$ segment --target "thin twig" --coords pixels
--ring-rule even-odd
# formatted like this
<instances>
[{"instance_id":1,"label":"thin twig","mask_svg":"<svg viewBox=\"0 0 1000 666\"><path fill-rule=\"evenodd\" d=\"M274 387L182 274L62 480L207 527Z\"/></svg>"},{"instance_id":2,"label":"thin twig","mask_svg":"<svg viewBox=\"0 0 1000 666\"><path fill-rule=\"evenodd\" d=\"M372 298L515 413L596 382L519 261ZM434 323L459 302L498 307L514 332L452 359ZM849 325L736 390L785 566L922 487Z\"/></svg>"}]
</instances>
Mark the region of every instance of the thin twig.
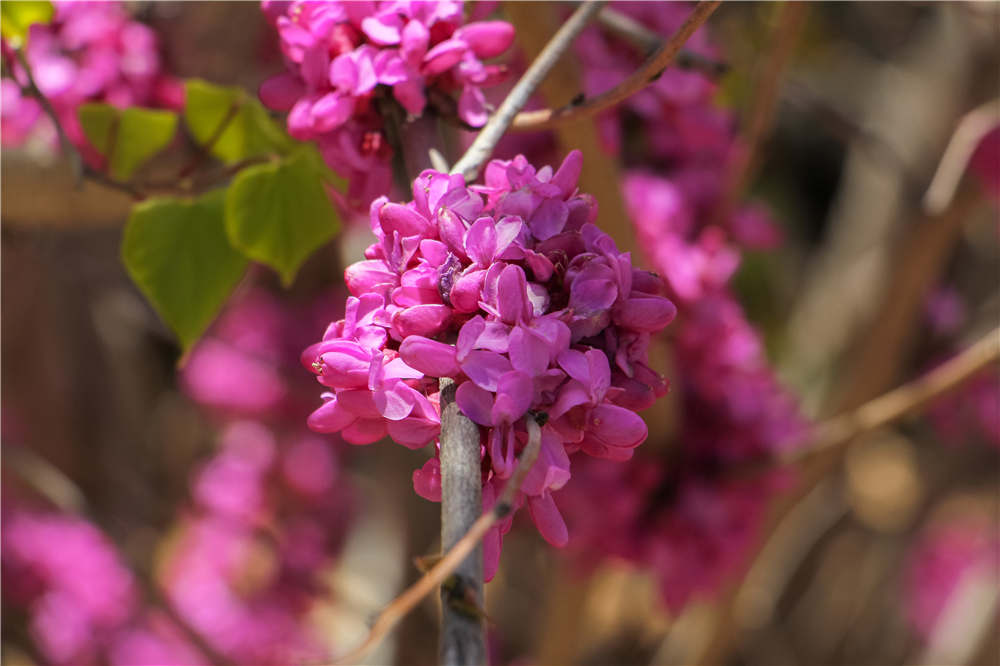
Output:
<instances>
[{"instance_id":1,"label":"thin twig","mask_svg":"<svg viewBox=\"0 0 1000 666\"><path fill-rule=\"evenodd\" d=\"M527 130L532 131L546 129L562 121L594 115L617 104L638 92L657 79L668 66L672 64L683 46L693 33L702 25L721 3L721 0L702 0L694 8L689 16L675 34L664 44L634 73L616 87L598 96L558 108L521 112L513 120L511 127L516 130Z\"/></svg>"},{"instance_id":2,"label":"thin twig","mask_svg":"<svg viewBox=\"0 0 1000 666\"><path fill-rule=\"evenodd\" d=\"M949 142L923 200L923 210L929 215L938 215L950 205L963 175L969 162L983 138L1000 124L1000 97L984 104L971 111L961 118Z\"/></svg>"},{"instance_id":3,"label":"thin twig","mask_svg":"<svg viewBox=\"0 0 1000 666\"><path fill-rule=\"evenodd\" d=\"M785 458L789 462L851 441L860 435L886 425L922 407L932 400L956 388L979 371L1000 359L1000 327L991 331L973 345L924 375L862 405L856 409L818 424L813 432L812 445L807 449L788 454Z\"/></svg>"},{"instance_id":4,"label":"thin twig","mask_svg":"<svg viewBox=\"0 0 1000 666\"><path fill-rule=\"evenodd\" d=\"M211 151L237 115L242 105L240 101L234 101L230 106L218 125L204 144L197 144L197 153L194 158L181 168L176 176L176 180L180 181L188 177L209 158Z\"/></svg>"},{"instance_id":5,"label":"thin twig","mask_svg":"<svg viewBox=\"0 0 1000 666\"><path fill-rule=\"evenodd\" d=\"M1000 360L1000 327L993 330L971 346L927 373L849 411L816 424L805 437L807 445L768 459L737 466L732 469L732 476L739 478L756 474L779 466L800 464L819 455L850 443L860 436L891 423L923 407L933 400L956 389L987 366Z\"/></svg>"},{"instance_id":6,"label":"thin twig","mask_svg":"<svg viewBox=\"0 0 1000 666\"><path fill-rule=\"evenodd\" d=\"M525 419L528 431L528 442L521 454L517 468L493 507L479 518L459 541L422 577L390 603L376 619L368 635L360 646L336 661L335 665L357 663L371 652L405 616L449 577L476 547L491 527L508 515L512 509L516 495L538 455L541 441L541 429L530 413Z\"/></svg>"},{"instance_id":7,"label":"thin twig","mask_svg":"<svg viewBox=\"0 0 1000 666\"><path fill-rule=\"evenodd\" d=\"M130 185L113 179L86 164L80 152L68 137L55 110L48 99L38 86L22 49L17 49L15 53L27 80L27 88L26 92L37 99L43 110L55 127L63 153L69 158L73 166L73 171L78 179L86 178L105 186L125 193L137 201L146 198L145 193Z\"/></svg>"},{"instance_id":8,"label":"thin twig","mask_svg":"<svg viewBox=\"0 0 1000 666\"><path fill-rule=\"evenodd\" d=\"M641 51L644 56L648 56L660 48L664 42L663 36L630 16L610 7L604 7L598 17L598 21L610 32L630 42ZM697 70L710 77L718 77L729 71L729 64L709 57L689 49L681 49L678 53L674 64L681 69Z\"/></svg>"},{"instance_id":9,"label":"thin twig","mask_svg":"<svg viewBox=\"0 0 1000 666\"><path fill-rule=\"evenodd\" d=\"M535 90L559 59L569 48L573 41L605 3L597 0L589 0L581 5L556 33L517 83L462 157L452 168L452 173L460 173L469 181L474 180L481 165L488 159L496 145Z\"/></svg>"}]
</instances>

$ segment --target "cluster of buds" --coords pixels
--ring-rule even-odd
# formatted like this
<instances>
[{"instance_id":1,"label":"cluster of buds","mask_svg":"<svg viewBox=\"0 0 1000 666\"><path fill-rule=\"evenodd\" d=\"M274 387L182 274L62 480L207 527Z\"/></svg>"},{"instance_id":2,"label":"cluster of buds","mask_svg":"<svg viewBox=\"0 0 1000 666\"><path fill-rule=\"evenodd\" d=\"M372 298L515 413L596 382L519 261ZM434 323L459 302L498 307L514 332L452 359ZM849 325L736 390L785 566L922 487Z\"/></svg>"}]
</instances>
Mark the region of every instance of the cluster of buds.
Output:
<instances>
[{"instance_id":1,"label":"cluster of buds","mask_svg":"<svg viewBox=\"0 0 1000 666\"><path fill-rule=\"evenodd\" d=\"M483 185L468 187L461 176L426 170L413 182L413 201L401 205L379 198L371 205L371 225L377 241L366 250L366 259L346 268L349 297L344 319L331 324L321 341L307 348L301 360L329 390L308 423L318 432L338 432L350 443L367 444L387 436L406 447L419 448L440 436L439 379L447 377L457 382L456 401L463 414L481 426L484 494L487 505L514 471L517 455L527 442L526 415L543 420L540 454L522 486L518 503L526 502L544 538L562 546L569 536L551 494L570 479L569 455L579 451L600 458L626 461L648 433L636 410L646 408L667 389L664 380L646 364L649 336L665 327L676 313L657 276L633 267L630 254L619 252L611 239L593 224L598 209L592 198L576 191L583 155L574 150L558 169L533 167L522 157L488 164ZM440 470L435 457L413 476L418 494L431 499L440 498ZM495 570L499 532L487 541L487 571Z\"/></svg>"}]
</instances>

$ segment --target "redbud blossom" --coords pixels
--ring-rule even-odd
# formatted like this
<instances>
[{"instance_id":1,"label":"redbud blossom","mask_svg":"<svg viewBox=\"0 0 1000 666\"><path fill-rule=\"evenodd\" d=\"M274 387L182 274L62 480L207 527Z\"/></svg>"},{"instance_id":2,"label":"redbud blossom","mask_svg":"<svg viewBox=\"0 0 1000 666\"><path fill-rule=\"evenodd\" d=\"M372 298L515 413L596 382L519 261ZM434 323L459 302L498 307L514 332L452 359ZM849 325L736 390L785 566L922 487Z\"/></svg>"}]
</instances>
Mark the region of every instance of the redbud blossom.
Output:
<instances>
[{"instance_id":1,"label":"redbud blossom","mask_svg":"<svg viewBox=\"0 0 1000 666\"><path fill-rule=\"evenodd\" d=\"M611 239L594 225L596 202L575 188L583 156L574 150L558 169L534 167L523 157L488 164L483 185L467 186L461 176L426 170L413 183L413 201L401 205L379 198L371 206L371 227L377 241L365 251L365 258L344 272L350 293L343 319L330 325L321 341L307 348L301 359L325 387L324 402L309 418L309 426L320 432L339 432L348 443L367 444L387 436L406 447L419 448L440 437L439 378L450 377L457 382L456 402L463 413L481 427L484 497L494 498L515 469L517 456L528 440L524 420L545 413L540 454L519 494L517 504L527 503L537 526L548 541L562 546L569 536L551 494L570 479L570 455L580 451L599 458L627 460L647 435L646 425L634 410L646 407L666 390L665 382L647 366L648 337L668 324L676 313L673 304L661 295L662 281L632 265L630 253L619 252ZM430 499L440 498L440 472L434 459L413 475L416 492ZM487 571L495 571L500 532L509 528L509 519L487 541Z\"/></svg>"}]
</instances>

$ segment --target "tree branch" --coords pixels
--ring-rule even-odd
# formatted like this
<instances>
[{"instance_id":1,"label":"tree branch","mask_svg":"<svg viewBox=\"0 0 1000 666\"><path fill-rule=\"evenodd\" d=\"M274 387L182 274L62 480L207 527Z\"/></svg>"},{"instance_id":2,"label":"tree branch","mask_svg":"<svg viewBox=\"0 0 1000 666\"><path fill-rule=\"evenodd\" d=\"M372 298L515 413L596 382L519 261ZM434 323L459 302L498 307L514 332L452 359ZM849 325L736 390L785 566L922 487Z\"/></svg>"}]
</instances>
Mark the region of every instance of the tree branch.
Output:
<instances>
[{"instance_id":1,"label":"tree branch","mask_svg":"<svg viewBox=\"0 0 1000 666\"><path fill-rule=\"evenodd\" d=\"M770 44L763 67L755 83L752 104L744 132L744 145L742 150L737 150L728 170L725 192L715 217L718 222L726 219L735 206L750 180L760 160L760 149L771 129L777 99L780 91L782 78L804 23L806 6L804 2L783 2L778 9L779 14L768 40Z\"/></svg>"},{"instance_id":2,"label":"tree branch","mask_svg":"<svg viewBox=\"0 0 1000 666\"><path fill-rule=\"evenodd\" d=\"M605 3L598 0L589 0L581 5L556 33L517 83L462 157L452 168L452 173L462 174L468 182L475 179L482 164L488 159L496 145L535 90L559 59L568 49L573 41Z\"/></svg>"},{"instance_id":3,"label":"tree branch","mask_svg":"<svg viewBox=\"0 0 1000 666\"><path fill-rule=\"evenodd\" d=\"M991 331L973 345L924 375L862 405L856 409L818 424L813 431L812 444L809 448L786 456L786 461L792 462L806 455L811 455L851 441L858 436L886 425L922 407L934 399L943 395L956 388L979 371L1000 359L1000 327Z\"/></svg>"},{"instance_id":4,"label":"tree branch","mask_svg":"<svg viewBox=\"0 0 1000 666\"><path fill-rule=\"evenodd\" d=\"M923 375L849 411L816 424L807 436L808 445L768 459L735 466L733 476L740 478L753 475L779 466L800 464L817 456L850 443L860 436L891 423L923 407L935 399L956 389L984 368L1000 360L1000 328L996 328L965 350Z\"/></svg>"},{"instance_id":5,"label":"tree branch","mask_svg":"<svg viewBox=\"0 0 1000 666\"><path fill-rule=\"evenodd\" d=\"M602 94L576 104L572 103L557 109L545 109L518 113L511 125L514 130L527 130L532 131L546 129L564 120L594 115L617 104L638 92L658 78L666 67L672 64L683 46L690 37L721 4L721 0L702 0L694 8L689 16L675 34L664 44L635 72L616 87Z\"/></svg>"},{"instance_id":6,"label":"tree branch","mask_svg":"<svg viewBox=\"0 0 1000 666\"><path fill-rule=\"evenodd\" d=\"M456 385L451 378L442 378L440 396L441 418L440 459L442 492L441 513L441 547L443 553L454 547L482 514L480 440L479 427L461 412L455 400ZM486 663L485 629L481 620L454 607L452 596L444 586L441 590L442 611L441 630L439 641L439 660L441 664L459 666ZM482 546L477 544L469 556L459 564L455 571L455 589L466 595L477 607L482 605L484 594Z\"/></svg>"},{"instance_id":7,"label":"tree branch","mask_svg":"<svg viewBox=\"0 0 1000 666\"><path fill-rule=\"evenodd\" d=\"M927 215L939 215L950 205L967 166L982 139L1000 124L1000 97L984 104L971 111L961 118L953 135L949 142L936 171L923 199L923 208Z\"/></svg>"},{"instance_id":8,"label":"tree branch","mask_svg":"<svg viewBox=\"0 0 1000 666\"><path fill-rule=\"evenodd\" d=\"M641 51L644 56L648 56L663 46L664 42L663 36L630 16L610 7L605 7L598 16L598 21L610 32L630 42ZM678 53L674 64L681 69L697 70L710 77L718 77L729 71L729 64L706 56L688 49L681 49Z\"/></svg>"},{"instance_id":9,"label":"tree branch","mask_svg":"<svg viewBox=\"0 0 1000 666\"><path fill-rule=\"evenodd\" d=\"M130 185L113 179L86 164L80 153L70 140L61 123L57 113L46 96L42 93L35 80L28 62L22 50L18 48L15 52L18 61L24 71L27 82L27 88L26 92L37 99L45 114L49 117L57 132L63 153L71 160L74 172L78 180L84 177L107 187L126 193L135 200L141 200L146 197L145 193Z\"/></svg>"},{"instance_id":10,"label":"tree branch","mask_svg":"<svg viewBox=\"0 0 1000 666\"><path fill-rule=\"evenodd\" d=\"M488 530L510 513L519 490L525 478L538 456L541 440L541 429L530 413L525 419L529 435L528 442L520 456L517 468L493 507L477 519L471 527L438 562L423 576L394 600L376 619L369 634L360 646L336 661L337 666L359 662L380 643L399 621L448 578L477 547Z\"/></svg>"}]
</instances>

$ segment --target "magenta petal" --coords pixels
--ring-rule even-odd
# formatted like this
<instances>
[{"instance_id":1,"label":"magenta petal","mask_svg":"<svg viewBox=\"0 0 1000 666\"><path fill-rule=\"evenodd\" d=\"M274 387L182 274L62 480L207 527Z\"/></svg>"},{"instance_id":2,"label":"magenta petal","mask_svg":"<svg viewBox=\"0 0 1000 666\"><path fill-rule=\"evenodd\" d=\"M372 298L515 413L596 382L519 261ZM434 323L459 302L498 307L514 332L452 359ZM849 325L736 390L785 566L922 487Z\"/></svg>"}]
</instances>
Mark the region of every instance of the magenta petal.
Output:
<instances>
[{"instance_id":1,"label":"magenta petal","mask_svg":"<svg viewBox=\"0 0 1000 666\"><path fill-rule=\"evenodd\" d=\"M497 239L496 228L491 217L483 217L476 220L468 230L466 234L465 244L467 253L472 260L485 267L491 263L495 255L497 247Z\"/></svg>"},{"instance_id":2,"label":"magenta petal","mask_svg":"<svg viewBox=\"0 0 1000 666\"><path fill-rule=\"evenodd\" d=\"M431 377L454 377L461 372L456 359L456 350L455 346L435 341L422 336L413 335L406 338L401 344L399 350L400 357L410 366Z\"/></svg>"},{"instance_id":3,"label":"magenta petal","mask_svg":"<svg viewBox=\"0 0 1000 666\"><path fill-rule=\"evenodd\" d=\"M354 93L358 82L358 65L352 57L350 53L345 53L334 58L329 67L329 78L330 84L343 93L348 94Z\"/></svg>"},{"instance_id":4,"label":"magenta petal","mask_svg":"<svg viewBox=\"0 0 1000 666\"><path fill-rule=\"evenodd\" d=\"M672 302L666 298L654 296L642 296L628 299L616 307L613 314L614 321L624 327L643 332L657 332L670 323L676 315L676 308Z\"/></svg>"},{"instance_id":5,"label":"magenta petal","mask_svg":"<svg viewBox=\"0 0 1000 666\"><path fill-rule=\"evenodd\" d=\"M582 170L583 162L583 156L581 150L572 150L565 158L558 170L553 176L550 182L558 186L565 196L569 196L576 188Z\"/></svg>"},{"instance_id":6,"label":"magenta petal","mask_svg":"<svg viewBox=\"0 0 1000 666\"><path fill-rule=\"evenodd\" d=\"M465 85L459 98L458 109L459 118L472 127L481 127L486 124L489 117L485 97L479 87L471 85Z\"/></svg>"},{"instance_id":7,"label":"magenta petal","mask_svg":"<svg viewBox=\"0 0 1000 666\"><path fill-rule=\"evenodd\" d=\"M474 350L465 355L464 359L461 363L462 370L468 377L480 387L489 391L496 391L500 376L512 369L510 362L506 357L493 352L478 350Z\"/></svg>"},{"instance_id":8,"label":"magenta petal","mask_svg":"<svg viewBox=\"0 0 1000 666\"><path fill-rule=\"evenodd\" d=\"M371 391L366 389L359 389L357 390L349 390L339 391L337 395L337 399L340 405L347 411L361 418L380 420L381 416L374 402L374 399Z\"/></svg>"},{"instance_id":9,"label":"magenta petal","mask_svg":"<svg viewBox=\"0 0 1000 666\"><path fill-rule=\"evenodd\" d=\"M591 400L590 394L581 383L574 381L569 381L561 388L555 404L549 410L550 418L558 418L570 410L577 406L589 404Z\"/></svg>"},{"instance_id":10,"label":"magenta petal","mask_svg":"<svg viewBox=\"0 0 1000 666\"><path fill-rule=\"evenodd\" d=\"M393 86L393 95L406 110L410 114L416 116L420 115L423 110L426 103L426 98L424 92L424 82L422 77L410 77Z\"/></svg>"},{"instance_id":11,"label":"magenta petal","mask_svg":"<svg viewBox=\"0 0 1000 666\"><path fill-rule=\"evenodd\" d=\"M542 440L538 458L524 479L521 489L527 495L539 495L549 490L554 490L563 487L570 478L570 461L561 440L552 428L547 427L542 430Z\"/></svg>"},{"instance_id":12,"label":"magenta petal","mask_svg":"<svg viewBox=\"0 0 1000 666\"><path fill-rule=\"evenodd\" d=\"M419 305L397 312L392 318L392 324L403 338L413 335L432 336L440 332L450 317L451 309L444 305Z\"/></svg>"},{"instance_id":13,"label":"magenta petal","mask_svg":"<svg viewBox=\"0 0 1000 666\"><path fill-rule=\"evenodd\" d=\"M369 16L362 20L361 27L365 34L375 43L381 45L389 45L398 44L401 39L401 29L402 25L398 15L391 15Z\"/></svg>"},{"instance_id":14,"label":"magenta petal","mask_svg":"<svg viewBox=\"0 0 1000 666\"><path fill-rule=\"evenodd\" d=\"M528 221L528 225L533 235L540 240L546 240L556 235L562 231L568 218L569 210L565 202L553 198L544 200L533 213Z\"/></svg>"},{"instance_id":15,"label":"magenta petal","mask_svg":"<svg viewBox=\"0 0 1000 666\"><path fill-rule=\"evenodd\" d=\"M377 287L384 285L395 286L398 282L398 275L388 267L383 260L366 260L353 263L345 269L345 281L349 291L354 295L359 297L377 291Z\"/></svg>"},{"instance_id":16,"label":"magenta petal","mask_svg":"<svg viewBox=\"0 0 1000 666\"><path fill-rule=\"evenodd\" d=\"M448 297L457 312L464 313L474 312L479 309L479 303L483 282L486 275L486 270L480 269L476 270L468 270L459 276L453 285Z\"/></svg>"},{"instance_id":17,"label":"magenta petal","mask_svg":"<svg viewBox=\"0 0 1000 666\"><path fill-rule=\"evenodd\" d=\"M431 458L419 469L413 472L413 483L415 492L420 496L430 501L437 502L441 502L441 479L440 462L438 458Z\"/></svg>"},{"instance_id":18,"label":"magenta petal","mask_svg":"<svg viewBox=\"0 0 1000 666\"><path fill-rule=\"evenodd\" d=\"M519 266L513 265L508 265L501 271L497 284L497 308L501 319L506 323L513 324L530 317L530 305L527 298L527 286L525 274Z\"/></svg>"},{"instance_id":19,"label":"magenta petal","mask_svg":"<svg viewBox=\"0 0 1000 666\"><path fill-rule=\"evenodd\" d=\"M500 55L510 47L514 39L514 27L509 23L502 21L483 21L470 23L462 27L456 32L456 36L468 43L474 54L478 57L484 59L492 58Z\"/></svg>"},{"instance_id":20,"label":"magenta petal","mask_svg":"<svg viewBox=\"0 0 1000 666\"><path fill-rule=\"evenodd\" d=\"M420 20L410 20L403 29L401 41L400 52L405 61L416 68L419 65L427 51L429 45L430 35L428 28Z\"/></svg>"},{"instance_id":21,"label":"magenta petal","mask_svg":"<svg viewBox=\"0 0 1000 666\"><path fill-rule=\"evenodd\" d=\"M331 92L320 98L313 106L311 112L313 119L313 129L318 132L327 132L342 125L350 118L354 111L354 98L337 92Z\"/></svg>"},{"instance_id":22,"label":"magenta petal","mask_svg":"<svg viewBox=\"0 0 1000 666\"><path fill-rule=\"evenodd\" d=\"M399 421L410 415L414 408L415 400L412 394L416 391L402 382L396 382L390 389L373 392L373 399L377 409L382 416L391 421Z\"/></svg>"},{"instance_id":23,"label":"magenta petal","mask_svg":"<svg viewBox=\"0 0 1000 666\"><path fill-rule=\"evenodd\" d=\"M482 316L477 315L466 322L460 329L456 344L457 358L464 359L468 353L477 347L477 340L486 328L486 323Z\"/></svg>"},{"instance_id":24,"label":"magenta petal","mask_svg":"<svg viewBox=\"0 0 1000 666\"><path fill-rule=\"evenodd\" d=\"M550 355L549 350L551 342L543 340L529 333L522 326L515 326L510 333L509 357L513 368L533 377L540 375L546 370L549 364Z\"/></svg>"},{"instance_id":25,"label":"magenta petal","mask_svg":"<svg viewBox=\"0 0 1000 666\"><path fill-rule=\"evenodd\" d=\"M433 76L446 71L458 63L468 49L468 45L463 41L451 38L436 45L425 55L422 67L422 73L428 76Z\"/></svg>"},{"instance_id":26,"label":"magenta petal","mask_svg":"<svg viewBox=\"0 0 1000 666\"><path fill-rule=\"evenodd\" d=\"M392 421L387 424L388 434L396 443L411 449L418 449L423 447L429 442L437 438L440 433L440 423L419 418L410 417L399 421Z\"/></svg>"},{"instance_id":27,"label":"magenta petal","mask_svg":"<svg viewBox=\"0 0 1000 666\"><path fill-rule=\"evenodd\" d=\"M397 231L402 236L427 236L433 227L428 220L408 206L395 203L387 203L379 210L379 218L383 232L388 236Z\"/></svg>"},{"instance_id":28,"label":"magenta petal","mask_svg":"<svg viewBox=\"0 0 1000 666\"><path fill-rule=\"evenodd\" d=\"M496 393L496 399L491 412L491 419L494 424L503 422L512 423L521 418L530 406L534 397L534 385L530 376L522 372L512 371L506 373L499 378Z\"/></svg>"},{"instance_id":29,"label":"magenta petal","mask_svg":"<svg viewBox=\"0 0 1000 666\"><path fill-rule=\"evenodd\" d=\"M274 110L288 112L305 92L304 86L300 80L290 73L282 73L268 79L262 83L259 89L259 96L264 105Z\"/></svg>"},{"instance_id":30,"label":"magenta petal","mask_svg":"<svg viewBox=\"0 0 1000 666\"><path fill-rule=\"evenodd\" d=\"M545 540L557 547L563 547L568 543L569 537L566 525L551 495L547 493L543 495L528 498L528 507L534 523Z\"/></svg>"},{"instance_id":31,"label":"magenta petal","mask_svg":"<svg viewBox=\"0 0 1000 666\"><path fill-rule=\"evenodd\" d=\"M590 383L590 363L586 355L582 352L571 349L567 349L559 354L557 358L557 363L569 376L585 385Z\"/></svg>"},{"instance_id":32,"label":"magenta petal","mask_svg":"<svg viewBox=\"0 0 1000 666\"><path fill-rule=\"evenodd\" d=\"M322 433L333 433L338 432L349 426L356 420L357 416L342 408L335 396L327 400L308 417L307 424L310 429Z\"/></svg>"},{"instance_id":33,"label":"magenta petal","mask_svg":"<svg viewBox=\"0 0 1000 666\"><path fill-rule=\"evenodd\" d=\"M379 440L386 436L387 430L385 421L380 419L358 419L355 423L344 429L341 433L342 438L350 444L359 445L369 444Z\"/></svg>"},{"instance_id":34,"label":"magenta petal","mask_svg":"<svg viewBox=\"0 0 1000 666\"><path fill-rule=\"evenodd\" d=\"M589 434L595 437L605 444L611 447L632 448L639 445L646 439L648 432L645 422L633 411L607 403L596 406L592 409L589 416Z\"/></svg>"},{"instance_id":35,"label":"magenta petal","mask_svg":"<svg viewBox=\"0 0 1000 666\"><path fill-rule=\"evenodd\" d=\"M492 425L491 411L493 406L493 395L489 392L468 381L461 383L456 392L456 402L464 415L479 425L488 426Z\"/></svg>"},{"instance_id":36,"label":"magenta petal","mask_svg":"<svg viewBox=\"0 0 1000 666\"><path fill-rule=\"evenodd\" d=\"M481 331L475 341L475 347L503 354L508 352L510 343L509 336L511 331L510 327L498 321L489 321L482 327Z\"/></svg>"}]
</instances>

